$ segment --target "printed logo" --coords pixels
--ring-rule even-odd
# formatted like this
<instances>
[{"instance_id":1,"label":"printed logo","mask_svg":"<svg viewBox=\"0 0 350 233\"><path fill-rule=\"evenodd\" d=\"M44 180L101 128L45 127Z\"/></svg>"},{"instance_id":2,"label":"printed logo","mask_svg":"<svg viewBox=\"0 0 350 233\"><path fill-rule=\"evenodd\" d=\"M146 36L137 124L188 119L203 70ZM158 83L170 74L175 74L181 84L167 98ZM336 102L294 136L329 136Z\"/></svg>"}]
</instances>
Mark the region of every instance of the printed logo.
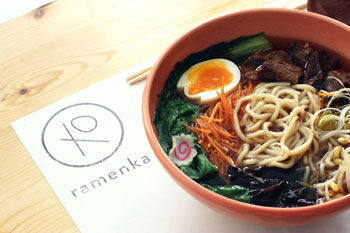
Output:
<instances>
[{"instance_id":1,"label":"printed logo","mask_svg":"<svg viewBox=\"0 0 350 233\"><path fill-rule=\"evenodd\" d=\"M61 164L72 167L86 167L98 164L111 157L118 149L123 141L124 133L124 129L120 118L110 109L102 105L91 103L81 103L66 107L55 113L46 124L42 132L42 145L50 157Z\"/></svg>"}]
</instances>

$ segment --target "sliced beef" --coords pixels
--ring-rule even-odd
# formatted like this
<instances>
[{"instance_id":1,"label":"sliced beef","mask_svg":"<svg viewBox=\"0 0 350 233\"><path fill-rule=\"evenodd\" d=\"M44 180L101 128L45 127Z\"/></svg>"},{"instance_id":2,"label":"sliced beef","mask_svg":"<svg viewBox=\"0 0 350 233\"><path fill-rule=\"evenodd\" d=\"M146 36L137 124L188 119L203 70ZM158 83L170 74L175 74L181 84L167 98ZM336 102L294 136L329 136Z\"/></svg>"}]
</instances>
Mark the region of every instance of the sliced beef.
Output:
<instances>
[{"instance_id":1,"label":"sliced beef","mask_svg":"<svg viewBox=\"0 0 350 233\"><path fill-rule=\"evenodd\" d=\"M343 88L343 86L338 80L333 78L332 76L328 76L326 79L325 83L325 87L324 88L327 92L331 92L336 91Z\"/></svg>"},{"instance_id":2,"label":"sliced beef","mask_svg":"<svg viewBox=\"0 0 350 233\"><path fill-rule=\"evenodd\" d=\"M259 76L257 71L255 70L251 71L249 71L245 73L245 78L246 78L252 81L257 81L259 80Z\"/></svg>"},{"instance_id":3,"label":"sliced beef","mask_svg":"<svg viewBox=\"0 0 350 233\"><path fill-rule=\"evenodd\" d=\"M271 60L277 60L289 62L291 59L289 55L286 51L282 50L272 50L274 51L270 51L262 53L256 53L249 57L246 61L242 67L242 69L246 72L254 71L256 69L260 66L266 61Z\"/></svg>"},{"instance_id":4,"label":"sliced beef","mask_svg":"<svg viewBox=\"0 0 350 233\"><path fill-rule=\"evenodd\" d=\"M325 83L325 90L329 92L331 92L336 91L345 87L350 87L350 72L347 72L343 70L332 70L327 73L327 77Z\"/></svg>"},{"instance_id":5,"label":"sliced beef","mask_svg":"<svg viewBox=\"0 0 350 233\"><path fill-rule=\"evenodd\" d=\"M266 54L266 59L264 60L277 60L282 61L289 62L291 61L291 57L290 56L286 51L282 50L274 50L272 51L271 51Z\"/></svg>"},{"instance_id":6,"label":"sliced beef","mask_svg":"<svg viewBox=\"0 0 350 233\"><path fill-rule=\"evenodd\" d=\"M265 62L265 55L256 53L251 56L241 65L241 69L246 75L247 77L247 73L254 71L261 65Z\"/></svg>"},{"instance_id":7,"label":"sliced beef","mask_svg":"<svg viewBox=\"0 0 350 233\"><path fill-rule=\"evenodd\" d=\"M331 70L337 69L339 64L339 60L337 58L330 54L324 51L319 51L319 61L322 68L323 72L326 72L325 73Z\"/></svg>"},{"instance_id":8,"label":"sliced beef","mask_svg":"<svg viewBox=\"0 0 350 233\"><path fill-rule=\"evenodd\" d=\"M295 84L299 82L311 85L318 89L325 89L325 78L328 71L335 70L338 66L338 59L326 52L313 49L308 43L303 44L301 43L294 43L291 47L286 50L275 50L262 53L257 53L252 55L242 64L241 68L246 78L253 81L261 80L268 81L283 81ZM338 88L338 85L333 80L329 80L334 88Z\"/></svg>"},{"instance_id":9,"label":"sliced beef","mask_svg":"<svg viewBox=\"0 0 350 233\"><path fill-rule=\"evenodd\" d=\"M253 62L260 65L265 61L270 60L274 60L287 61L287 62L291 60L291 58L287 52L283 50L274 50L266 52L255 54L250 57Z\"/></svg>"},{"instance_id":10,"label":"sliced beef","mask_svg":"<svg viewBox=\"0 0 350 233\"><path fill-rule=\"evenodd\" d=\"M242 68L244 71L246 78L250 80L255 81L259 79L263 80L276 81L284 81L291 82L294 84L298 82L298 80L302 73L302 70L298 67L291 64L291 58L287 52L283 50L274 50L268 52L262 53L258 53L251 56L246 62Z\"/></svg>"},{"instance_id":11,"label":"sliced beef","mask_svg":"<svg viewBox=\"0 0 350 233\"><path fill-rule=\"evenodd\" d=\"M330 70L336 68L338 64L338 60L333 56L323 51L314 51L311 56L311 57L308 62L304 73L304 78L303 82L306 84L312 85L317 88L321 89L325 88L325 81L326 73Z\"/></svg>"},{"instance_id":12,"label":"sliced beef","mask_svg":"<svg viewBox=\"0 0 350 233\"><path fill-rule=\"evenodd\" d=\"M349 72L342 70L333 70L328 72L328 76L332 76L338 79L343 83L345 87L350 87L350 72Z\"/></svg>"},{"instance_id":13,"label":"sliced beef","mask_svg":"<svg viewBox=\"0 0 350 233\"><path fill-rule=\"evenodd\" d=\"M308 63L304 73L304 78L303 83L319 87L321 89L323 88L322 84L324 81L325 76L321 65L320 60L321 57L319 51L314 51Z\"/></svg>"},{"instance_id":14,"label":"sliced beef","mask_svg":"<svg viewBox=\"0 0 350 233\"><path fill-rule=\"evenodd\" d=\"M289 55L290 53L292 63L304 69L306 64L308 61L310 56L314 50L314 49L310 47L308 43L303 44L301 43L294 43L289 50Z\"/></svg>"},{"instance_id":15,"label":"sliced beef","mask_svg":"<svg viewBox=\"0 0 350 233\"><path fill-rule=\"evenodd\" d=\"M271 60L264 62L255 72L257 77L262 80L271 81L278 81L291 82L292 84L296 84L303 73L303 70L299 67L292 64L288 62L277 60ZM246 78L250 78L249 76Z\"/></svg>"}]
</instances>

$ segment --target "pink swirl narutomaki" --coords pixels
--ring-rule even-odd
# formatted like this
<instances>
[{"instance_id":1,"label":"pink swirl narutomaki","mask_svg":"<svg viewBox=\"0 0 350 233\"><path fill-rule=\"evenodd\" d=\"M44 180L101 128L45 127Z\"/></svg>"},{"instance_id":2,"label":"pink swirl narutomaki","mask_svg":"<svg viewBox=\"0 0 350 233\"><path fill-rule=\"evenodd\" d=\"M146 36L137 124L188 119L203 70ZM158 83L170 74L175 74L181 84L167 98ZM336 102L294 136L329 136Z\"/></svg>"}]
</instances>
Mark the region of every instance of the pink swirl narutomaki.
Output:
<instances>
[{"instance_id":1,"label":"pink swirl narutomaki","mask_svg":"<svg viewBox=\"0 0 350 233\"><path fill-rule=\"evenodd\" d=\"M169 156L172 161L179 167L183 166L187 166L191 163L193 159L197 154L197 152L195 148L194 140L190 135L181 134L181 135L172 137L172 148L169 152Z\"/></svg>"}]
</instances>

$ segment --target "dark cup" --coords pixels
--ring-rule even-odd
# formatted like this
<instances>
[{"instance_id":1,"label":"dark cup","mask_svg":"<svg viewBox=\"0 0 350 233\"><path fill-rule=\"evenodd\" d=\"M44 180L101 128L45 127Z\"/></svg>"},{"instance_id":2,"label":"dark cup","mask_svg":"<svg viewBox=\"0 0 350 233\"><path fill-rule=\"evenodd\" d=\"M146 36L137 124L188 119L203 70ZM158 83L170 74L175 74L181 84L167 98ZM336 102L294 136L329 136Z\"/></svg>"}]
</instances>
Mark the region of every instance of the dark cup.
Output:
<instances>
[{"instance_id":1,"label":"dark cup","mask_svg":"<svg viewBox=\"0 0 350 233\"><path fill-rule=\"evenodd\" d=\"M317 13L333 18L342 22L348 25L350 24L350 0L308 0L307 5L307 9L308 11Z\"/></svg>"}]
</instances>

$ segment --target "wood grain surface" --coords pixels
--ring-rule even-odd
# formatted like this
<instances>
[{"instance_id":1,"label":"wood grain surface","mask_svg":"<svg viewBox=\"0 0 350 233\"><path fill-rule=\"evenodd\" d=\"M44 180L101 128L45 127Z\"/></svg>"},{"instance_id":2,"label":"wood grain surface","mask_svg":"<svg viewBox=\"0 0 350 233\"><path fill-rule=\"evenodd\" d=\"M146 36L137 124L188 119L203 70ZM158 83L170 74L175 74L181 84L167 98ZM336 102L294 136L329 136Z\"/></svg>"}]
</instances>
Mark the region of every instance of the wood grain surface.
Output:
<instances>
[{"instance_id":1,"label":"wood grain surface","mask_svg":"<svg viewBox=\"0 0 350 233\"><path fill-rule=\"evenodd\" d=\"M114 0L60 0L0 25L0 168L0 233L15 232L78 232L78 230L9 124L11 122L92 84L93 84L159 53L177 37L200 23L213 17L238 10L265 6L294 8L305 4L306 0L279 1L263 0L212 0L198 1L176 0L172 1L154 0L130 0L126 1Z\"/></svg>"}]
</instances>

